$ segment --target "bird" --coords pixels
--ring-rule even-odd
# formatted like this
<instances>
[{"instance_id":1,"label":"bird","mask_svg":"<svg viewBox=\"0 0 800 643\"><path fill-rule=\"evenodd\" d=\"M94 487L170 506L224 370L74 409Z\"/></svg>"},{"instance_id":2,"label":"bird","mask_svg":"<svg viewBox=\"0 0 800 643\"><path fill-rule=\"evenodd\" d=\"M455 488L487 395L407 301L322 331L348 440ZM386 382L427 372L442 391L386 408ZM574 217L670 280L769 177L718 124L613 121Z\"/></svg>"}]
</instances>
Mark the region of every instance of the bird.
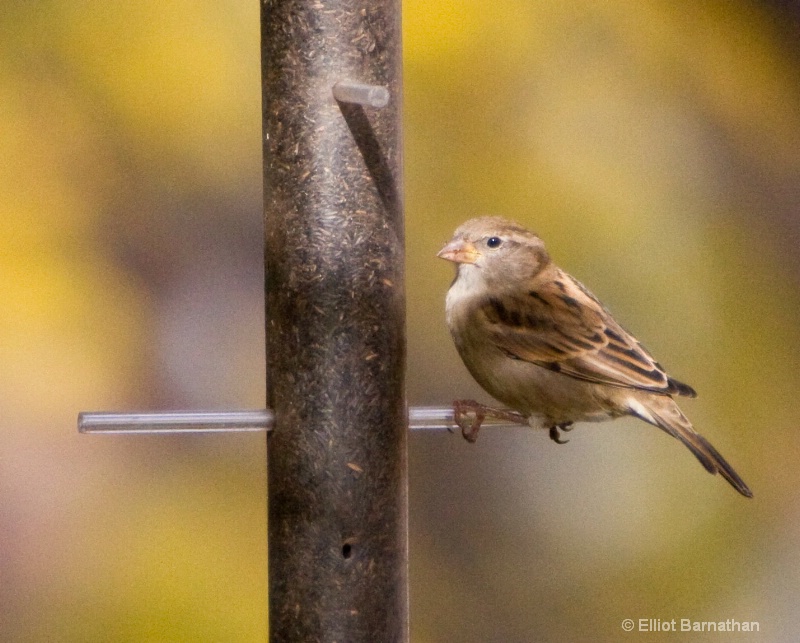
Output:
<instances>
[{"instance_id":1,"label":"bird","mask_svg":"<svg viewBox=\"0 0 800 643\"><path fill-rule=\"evenodd\" d=\"M481 423L487 414L549 430L551 439L563 444L560 431L569 431L576 422L609 420L630 415L658 427L684 444L711 474L720 473L742 496L752 497L752 491L716 449L698 433L676 403L675 397L695 398L695 389L669 376L640 342L617 322L609 311L584 285L554 264L540 237L514 221L496 216L482 216L464 222L436 256L456 264L456 276L446 295L446 323L463 363L480 386L509 409L492 408L470 400L454 402L455 418L469 442L475 440ZM467 416L475 418L469 427L463 421Z\"/></svg>"}]
</instances>

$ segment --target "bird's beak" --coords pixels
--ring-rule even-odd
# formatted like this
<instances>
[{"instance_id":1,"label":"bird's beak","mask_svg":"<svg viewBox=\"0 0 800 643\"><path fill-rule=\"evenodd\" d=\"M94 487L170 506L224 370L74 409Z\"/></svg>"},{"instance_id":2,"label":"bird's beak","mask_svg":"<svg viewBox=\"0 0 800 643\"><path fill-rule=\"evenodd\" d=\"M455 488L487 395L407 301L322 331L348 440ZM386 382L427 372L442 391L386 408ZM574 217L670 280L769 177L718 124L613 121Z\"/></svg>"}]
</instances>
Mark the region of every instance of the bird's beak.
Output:
<instances>
[{"instance_id":1,"label":"bird's beak","mask_svg":"<svg viewBox=\"0 0 800 643\"><path fill-rule=\"evenodd\" d=\"M445 246L442 249L437 255L440 258L456 263L474 264L480 256L480 254L472 243L459 240L453 240Z\"/></svg>"}]
</instances>

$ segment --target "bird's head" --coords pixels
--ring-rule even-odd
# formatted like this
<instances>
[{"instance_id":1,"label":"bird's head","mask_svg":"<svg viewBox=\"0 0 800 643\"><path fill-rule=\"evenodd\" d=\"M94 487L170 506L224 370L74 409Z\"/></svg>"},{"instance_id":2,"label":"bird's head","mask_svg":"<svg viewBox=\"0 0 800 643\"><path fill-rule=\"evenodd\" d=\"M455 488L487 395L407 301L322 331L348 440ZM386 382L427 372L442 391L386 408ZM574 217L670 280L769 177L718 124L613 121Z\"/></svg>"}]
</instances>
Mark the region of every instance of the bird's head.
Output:
<instances>
[{"instance_id":1,"label":"bird's head","mask_svg":"<svg viewBox=\"0 0 800 643\"><path fill-rule=\"evenodd\" d=\"M453 238L436 256L458 264L459 272L463 270L480 270L483 278L488 284L496 280L505 283L534 278L550 261L542 240L534 233L514 222L500 217L487 216L468 220L455 231Z\"/></svg>"}]
</instances>

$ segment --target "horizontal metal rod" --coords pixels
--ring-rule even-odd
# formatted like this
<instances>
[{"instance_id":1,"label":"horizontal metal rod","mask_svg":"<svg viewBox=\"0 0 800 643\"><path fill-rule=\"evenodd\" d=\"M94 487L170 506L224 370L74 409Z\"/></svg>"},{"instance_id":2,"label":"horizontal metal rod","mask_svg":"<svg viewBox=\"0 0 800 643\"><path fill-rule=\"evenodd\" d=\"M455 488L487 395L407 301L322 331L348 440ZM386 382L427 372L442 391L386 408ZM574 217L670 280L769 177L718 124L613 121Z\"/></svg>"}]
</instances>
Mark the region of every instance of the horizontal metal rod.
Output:
<instances>
[{"instance_id":1,"label":"horizontal metal rod","mask_svg":"<svg viewBox=\"0 0 800 643\"><path fill-rule=\"evenodd\" d=\"M198 433L221 432L261 432L271 429L274 420L272 412L268 410L244 411L179 411L118 413L96 412L81 412L78 417L78 430L82 433Z\"/></svg>"},{"instance_id":2,"label":"horizontal metal rod","mask_svg":"<svg viewBox=\"0 0 800 643\"><path fill-rule=\"evenodd\" d=\"M136 433L153 434L238 432L260 432L273 430L274 416L270 409L261 410L227 411L185 411L118 413L98 412L81 412L78 417L78 430L82 433L101 433L124 434ZM454 420L454 412L452 407L410 407L408 413L410 430L446 430L450 431L459 429ZM513 424L487 416L482 426L514 426Z\"/></svg>"},{"instance_id":3,"label":"horizontal metal rod","mask_svg":"<svg viewBox=\"0 0 800 643\"><path fill-rule=\"evenodd\" d=\"M390 94L388 88L383 86L366 84L347 81L340 81L333 86L332 92L335 99L340 102L356 104L377 108L382 108L389 104Z\"/></svg>"}]
</instances>

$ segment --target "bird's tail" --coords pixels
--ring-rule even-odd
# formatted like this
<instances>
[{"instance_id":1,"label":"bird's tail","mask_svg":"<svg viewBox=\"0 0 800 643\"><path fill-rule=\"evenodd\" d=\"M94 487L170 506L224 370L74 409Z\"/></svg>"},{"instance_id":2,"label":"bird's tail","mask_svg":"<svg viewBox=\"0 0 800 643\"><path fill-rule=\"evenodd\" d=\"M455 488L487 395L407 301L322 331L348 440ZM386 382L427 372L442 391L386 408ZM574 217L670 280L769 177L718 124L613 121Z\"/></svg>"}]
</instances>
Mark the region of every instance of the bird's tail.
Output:
<instances>
[{"instance_id":1,"label":"bird's tail","mask_svg":"<svg viewBox=\"0 0 800 643\"><path fill-rule=\"evenodd\" d=\"M719 472L739 493L749 498L753 496L752 492L746 484L716 449L702 436L695 431L691 423L678 406L669 396L648 396L646 400L640 399L629 399L629 410L636 416L660 428L683 443L697 458L708 472L715 474Z\"/></svg>"}]
</instances>

